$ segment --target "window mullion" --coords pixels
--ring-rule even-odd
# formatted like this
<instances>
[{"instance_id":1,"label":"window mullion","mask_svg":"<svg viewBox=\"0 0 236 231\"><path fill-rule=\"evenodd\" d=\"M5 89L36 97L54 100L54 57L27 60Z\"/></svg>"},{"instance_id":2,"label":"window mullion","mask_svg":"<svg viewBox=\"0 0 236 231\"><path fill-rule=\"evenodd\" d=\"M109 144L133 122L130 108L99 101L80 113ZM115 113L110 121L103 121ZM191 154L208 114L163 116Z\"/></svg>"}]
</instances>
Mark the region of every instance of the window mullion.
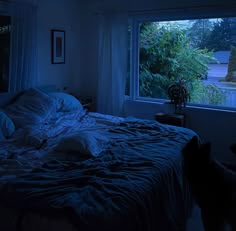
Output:
<instances>
[{"instance_id":1,"label":"window mullion","mask_svg":"<svg viewBox=\"0 0 236 231\"><path fill-rule=\"evenodd\" d=\"M133 19L131 22L131 45L130 43L131 49L130 59L131 63L131 74L130 91L131 97L134 101L138 96L139 92L139 25L138 21Z\"/></svg>"}]
</instances>

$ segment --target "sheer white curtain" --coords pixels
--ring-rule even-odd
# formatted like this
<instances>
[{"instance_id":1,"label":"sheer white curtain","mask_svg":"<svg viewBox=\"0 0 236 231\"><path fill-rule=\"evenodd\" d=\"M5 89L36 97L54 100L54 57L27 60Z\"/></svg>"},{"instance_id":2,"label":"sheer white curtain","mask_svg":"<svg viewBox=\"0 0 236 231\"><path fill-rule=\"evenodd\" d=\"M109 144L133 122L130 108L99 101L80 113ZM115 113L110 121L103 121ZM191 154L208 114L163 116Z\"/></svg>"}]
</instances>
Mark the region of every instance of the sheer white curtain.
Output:
<instances>
[{"instance_id":1,"label":"sheer white curtain","mask_svg":"<svg viewBox=\"0 0 236 231\"><path fill-rule=\"evenodd\" d=\"M107 14L99 15L99 44L98 67L98 84L97 107L97 111L101 113L114 115L121 116L123 111L123 106L125 94L125 86L127 74L128 48L128 15L125 13L116 13L112 14Z\"/></svg>"},{"instance_id":2,"label":"sheer white curtain","mask_svg":"<svg viewBox=\"0 0 236 231\"><path fill-rule=\"evenodd\" d=\"M11 23L12 26L11 31L11 41L10 70L9 91L12 92L18 91L32 87L37 84L37 72L36 68L37 60L37 45L36 41L37 21L37 9L36 7L26 3L21 4L15 3L11 3L10 7Z\"/></svg>"}]
</instances>

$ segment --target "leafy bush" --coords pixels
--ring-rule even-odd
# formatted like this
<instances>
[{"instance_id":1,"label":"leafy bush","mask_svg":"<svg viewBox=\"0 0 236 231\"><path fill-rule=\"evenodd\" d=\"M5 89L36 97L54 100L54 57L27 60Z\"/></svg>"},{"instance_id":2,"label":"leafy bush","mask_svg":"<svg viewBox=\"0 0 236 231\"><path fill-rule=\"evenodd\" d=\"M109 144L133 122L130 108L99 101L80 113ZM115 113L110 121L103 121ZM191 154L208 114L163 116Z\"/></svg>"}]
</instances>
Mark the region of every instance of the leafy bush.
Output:
<instances>
[{"instance_id":1,"label":"leafy bush","mask_svg":"<svg viewBox=\"0 0 236 231\"><path fill-rule=\"evenodd\" d=\"M191 83L192 85L192 89L190 94L190 98L192 103L206 104L211 105L223 105L226 99L226 95L225 95L224 91L219 88L214 84L206 84L203 82L199 80L195 80Z\"/></svg>"},{"instance_id":2,"label":"leafy bush","mask_svg":"<svg viewBox=\"0 0 236 231\"><path fill-rule=\"evenodd\" d=\"M218 104L224 100L224 93L214 85L204 85L200 80L201 76L205 75L208 69L208 64L211 59L213 59L213 54L206 49L200 49L192 47L190 39L187 35L186 30L176 24L143 23L140 28L140 78L139 82L140 96L156 98L168 98L167 92L169 86L179 80L184 80L190 92L192 102L201 103Z\"/></svg>"},{"instance_id":3,"label":"leafy bush","mask_svg":"<svg viewBox=\"0 0 236 231\"><path fill-rule=\"evenodd\" d=\"M167 78L159 74L154 74L148 70L144 68L140 73L139 85L140 87L139 91L140 96L156 98L167 98L168 90L168 88L170 84L170 80Z\"/></svg>"}]
</instances>

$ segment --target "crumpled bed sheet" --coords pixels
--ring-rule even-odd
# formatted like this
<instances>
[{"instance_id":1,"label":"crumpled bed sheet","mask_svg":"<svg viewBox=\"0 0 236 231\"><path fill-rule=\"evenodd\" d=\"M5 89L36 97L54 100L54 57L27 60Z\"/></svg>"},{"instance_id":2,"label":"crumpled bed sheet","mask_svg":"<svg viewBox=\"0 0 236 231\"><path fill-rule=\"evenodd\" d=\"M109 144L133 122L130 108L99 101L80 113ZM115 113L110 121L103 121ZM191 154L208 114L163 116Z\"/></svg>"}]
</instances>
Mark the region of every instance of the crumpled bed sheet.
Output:
<instances>
[{"instance_id":1,"label":"crumpled bed sheet","mask_svg":"<svg viewBox=\"0 0 236 231\"><path fill-rule=\"evenodd\" d=\"M81 126L81 122L75 122L72 126L68 121L69 126L57 128L60 134L48 138L47 145L38 150L31 146L25 147L15 155L9 157L9 153L5 154L6 158L1 160L1 170L2 175L0 179L0 204L5 207L17 209L18 211L31 212L55 219L55 217L66 217L76 230L95 230L139 230L182 230L191 207L191 198L188 186L182 173L182 148L195 133L188 129L160 124L154 121L129 118L112 123L96 123L95 117L87 115L87 125ZM55 146L60 138L77 130L75 129L85 129L98 131L110 138L110 146L97 157L86 157L72 153L75 158L72 162L65 157L72 155L66 152L64 157L60 158L61 154L54 151ZM23 220L26 226L27 221ZM64 124L61 119L61 125Z\"/></svg>"}]
</instances>

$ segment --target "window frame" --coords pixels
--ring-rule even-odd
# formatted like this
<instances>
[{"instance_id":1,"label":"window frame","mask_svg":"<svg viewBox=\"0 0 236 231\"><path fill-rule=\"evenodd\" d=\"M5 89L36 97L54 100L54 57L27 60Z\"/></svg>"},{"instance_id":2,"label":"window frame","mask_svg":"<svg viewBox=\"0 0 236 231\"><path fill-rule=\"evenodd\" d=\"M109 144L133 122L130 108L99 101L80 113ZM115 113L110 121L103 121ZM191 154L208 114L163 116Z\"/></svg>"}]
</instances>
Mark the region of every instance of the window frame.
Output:
<instances>
[{"instance_id":1,"label":"window frame","mask_svg":"<svg viewBox=\"0 0 236 231\"><path fill-rule=\"evenodd\" d=\"M219 7L213 7L185 9L178 9L160 10L158 11L139 14L131 14L129 18L129 23L131 28L130 51L130 86L128 99L132 101L137 101L150 102L154 103L163 104L167 102L167 99L156 98L152 98L139 96L139 32L140 34L139 26L141 23L148 22L154 22L182 20L199 19L215 18L228 17L236 17L236 6L231 6ZM188 102L186 107L203 108L214 110L231 111L236 111L236 107L221 106L213 105L200 104Z\"/></svg>"}]
</instances>

